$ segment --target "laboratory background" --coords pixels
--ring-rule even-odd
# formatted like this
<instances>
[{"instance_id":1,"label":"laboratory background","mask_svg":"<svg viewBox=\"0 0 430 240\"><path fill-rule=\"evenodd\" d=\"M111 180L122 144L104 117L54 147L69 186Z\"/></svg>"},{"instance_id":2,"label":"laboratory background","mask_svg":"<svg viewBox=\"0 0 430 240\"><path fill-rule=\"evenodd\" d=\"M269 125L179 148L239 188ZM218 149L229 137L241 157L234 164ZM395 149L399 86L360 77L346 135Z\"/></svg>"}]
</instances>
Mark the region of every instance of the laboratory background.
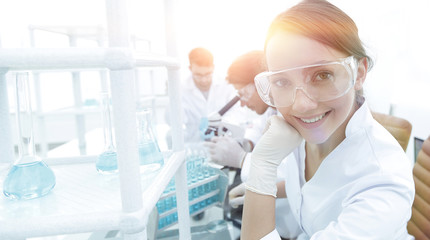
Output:
<instances>
[{"instance_id":1,"label":"laboratory background","mask_svg":"<svg viewBox=\"0 0 430 240\"><path fill-rule=\"evenodd\" d=\"M168 77L174 75L176 80L182 82L189 74L188 52L199 46L209 49L214 55L215 73L223 82L229 66L236 57L251 50L263 50L267 28L277 14L298 2L294 0L230 0L124 1L125 9L119 14L112 13L107 3L121 5L121 1L14 0L0 2L0 50L27 49L108 48L110 36L107 17L114 16L127 26L128 46L132 51L145 56L170 56L178 63L173 67L165 67L163 62L133 69L135 104L136 109L151 109L147 121L164 159L175 160L167 111L175 106L168 91L179 91L179 85L169 84ZM130 230L123 239L140 239L141 235L120 216L127 202L122 191L122 176L103 175L102 179L91 173L68 166L94 160L106 148L106 121L110 122L110 135L114 145L117 137L112 129L126 123L115 122L112 112L109 96L99 94L112 87L106 69L82 67L72 69L44 69L28 72L29 93L32 110L32 128L34 136L35 154L53 166L57 181L53 191L61 192L55 200L52 193L35 200L11 201L1 194L0 199L0 223L13 223L0 226L0 239L65 239L121 239L119 229ZM373 111L404 118L412 124L411 134L406 152L413 165L415 159L415 139L426 139L430 134L430 59L430 0L392 1L385 0L377 1L366 0L358 1L331 0L331 2L347 13L357 24L360 36L375 64L367 76L364 93ZM228 233L229 239L235 239L240 230L223 222L223 199L226 195L226 182L231 181L229 173L217 168L208 168L202 159L206 156L200 147L186 145L186 153L175 158L193 158L193 165L185 168L164 162L142 182L144 194L154 178L165 186L150 203L158 207L158 213L139 211L132 217L148 219L140 229L148 239L174 239L189 234L188 230L201 231L210 229L214 235ZM8 121L5 114L0 116L1 123L8 122L10 129L0 125L1 133L8 132L14 149L14 159L18 157L19 134L17 121L16 80L19 71L7 72L0 86L1 101L7 102ZM174 198L174 192L181 184L169 180L173 177L178 182L187 170L189 177L199 167L204 170L206 180L194 183L211 193L205 197L182 199L189 212L181 216L179 199ZM99 224L91 221L84 227L66 227L71 223L77 223L91 215L91 211L85 208L82 214L76 213L71 220L61 216L82 207L67 206L62 208L62 198L79 199L81 193L81 199L77 203L101 198L106 200L99 204L93 202L87 207L106 214L93 219L110 219ZM257 115L248 109L243 108L237 124L245 128ZM73 188L72 181L81 177L82 183L93 181L88 187L68 193L59 189L62 185ZM7 172L4 152L0 152L0 177L5 178ZM192 195L199 188L187 186L187 176L183 176L182 189ZM17 235L1 235L13 233L14 229L27 229L33 229ZM205 212L203 219L193 218L193 211ZM172 213L172 218L163 222L161 218L170 216L161 211ZM113 102L113 107L128 102L126 96L124 101ZM177 211L167 209L166 204L177 206ZM181 227L182 216L191 219ZM130 213L142 205L132 205ZM1 64L8 61L0 55ZM204 208L196 199L203 199ZM80 172L84 175L73 175L73 171ZM58 174L69 175L65 179ZM152 219L158 219L152 227ZM20 228L13 224L20 222Z\"/></svg>"}]
</instances>

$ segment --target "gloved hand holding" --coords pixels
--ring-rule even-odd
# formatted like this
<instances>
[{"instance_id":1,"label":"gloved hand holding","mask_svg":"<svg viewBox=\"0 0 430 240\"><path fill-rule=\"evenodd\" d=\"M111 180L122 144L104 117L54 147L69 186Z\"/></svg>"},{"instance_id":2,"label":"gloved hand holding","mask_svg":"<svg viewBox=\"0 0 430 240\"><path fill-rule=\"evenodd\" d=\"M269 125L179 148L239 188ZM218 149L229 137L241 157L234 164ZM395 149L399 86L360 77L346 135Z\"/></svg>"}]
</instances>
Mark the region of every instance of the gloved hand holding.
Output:
<instances>
[{"instance_id":1,"label":"gloved hand holding","mask_svg":"<svg viewBox=\"0 0 430 240\"><path fill-rule=\"evenodd\" d=\"M270 195L276 197L277 189L276 185L277 177L277 168L283 159L288 155L301 143L302 139L301 135L289 124L280 116L272 116L268 122L266 127L267 131L263 135L256 145L252 153L249 177L246 183L246 189L259 194Z\"/></svg>"},{"instance_id":2,"label":"gloved hand holding","mask_svg":"<svg viewBox=\"0 0 430 240\"><path fill-rule=\"evenodd\" d=\"M211 161L215 163L220 165L241 168L242 162L246 155L246 153L236 140L230 137L225 136L221 137L213 137L210 142L203 142L204 146L208 149L210 156Z\"/></svg>"},{"instance_id":3,"label":"gloved hand holding","mask_svg":"<svg viewBox=\"0 0 430 240\"><path fill-rule=\"evenodd\" d=\"M242 183L241 184L237 186L230 190L228 194L229 196L229 203L233 208L237 208L238 206L243 205L244 201L245 189L245 185L246 184Z\"/></svg>"}]
</instances>

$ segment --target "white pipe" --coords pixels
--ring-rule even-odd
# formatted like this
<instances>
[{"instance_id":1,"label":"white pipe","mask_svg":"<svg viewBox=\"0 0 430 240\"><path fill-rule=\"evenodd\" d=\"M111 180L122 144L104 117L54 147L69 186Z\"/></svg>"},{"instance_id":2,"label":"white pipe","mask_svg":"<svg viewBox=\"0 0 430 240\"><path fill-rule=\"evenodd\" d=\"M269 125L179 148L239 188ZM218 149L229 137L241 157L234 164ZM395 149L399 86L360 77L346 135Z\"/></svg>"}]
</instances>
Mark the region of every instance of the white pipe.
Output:
<instances>
[{"instance_id":1,"label":"white pipe","mask_svg":"<svg viewBox=\"0 0 430 240\"><path fill-rule=\"evenodd\" d=\"M86 145L85 132L86 134L85 125L85 119L84 115L80 115L79 114L75 115L75 122L77 129L77 135L79 151L81 155L85 155L86 153ZM82 101L82 97L81 90L82 89L81 85L80 72L75 71L73 72L72 73L73 91L74 103L74 107L77 109L81 109L83 105Z\"/></svg>"},{"instance_id":2,"label":"white pipe","mask_svg":"<svg viewBox=\"0 0 430 240\"><path fill-rule=\"evenodd\" d=\"M118 54L117 59L120 55L125 53L125 50L116 50L110 51L107 49L70 48L56 49L30 48L32 49L0 49L0 67L8 68L11 70L44 70L67 69L94 68L101 68L106 67L108 55L112 57Z\"/></svg>"},{"instance_id":3,"label":"white pipe","mask_svg":"<svg viewBox=\"0 0 430 240\"><path fill-rule=\"evenodd\" d=\"M84 155L86 154L85 123L85 117L82 115L76 115L75 118L75 122L77 129L78 148L79 148L80 155ZM71 72L72 76L73 86L74 106L78 109L82 108L83 103L82 102L81 85L80 72L76 71L72 71L74 72ZM73 35L68 35L69 39L69 46L73 47L77 47L77 37Z\"/></svg>"},{"instance_id":4,"label":"white pipe","mask_svg":"<svg viewBox=\"0 0 430 240\"><path fill-rule=\"evenodd\" d=\"M146 196L145 202L147 203L146 206L154 206L160 198L163 192L167 186L171 179L175 174L180 166L184 163L185 159L185 151L179 151L174 153L168 160L160 172L148 188L144 191L144 196ZM149 213L152 209L151 207L148 211Z\"/></svg>"},{"instance_id":5,"label":"white pipe","mask_svg":"<svg viewBox=\"0 0 430 240\"><path fill-rule=\"evenodd\" d=\"M179 66L175 67L168 67L168 80L170 104L170 116L176 116L176 121L171 121L173 151L179 151L184 149L184 141L182 129L182 113L180 83L180 77ZM188 240L191 239L190 224L190 218L188 202L187 174L185 160L184 162L179 168L175 176L176 193L178 214L179 234L180 239L184 239ZM178 58L177 35L177 29L175 26L177 20L176 16L175 5L177 1L171 0L165 0L166 33L167 45L167 55Z\"/></svg>"},{"instance_id":6,"label":"white pipe","mask_svg":"<svg viewBox=\"0 0 430 240\"><path fill-rule=\"evenodd\" d=\"M136 66L139 67L155 67L159 66L172 67L179 67L179 61L175 58L152 54L142 54L136 53L135 57L136 61Z\"/></svg>"},{"instance_id":7,"label":"white pipe","mask_svg":"<svg viewBox=\"0 0 430 240\"><path fill-rule=\"evenodd\" d=\"M135 89L135 73L133 69L112 71L111 67L110 78L112 97L113 113L118 159L118 163L123 214L131 214L143 209L143 204L140 171L140 166L138 156L136 122L135 112L136 112L134 89ZM118 0L106 0L106 7L109 47L125 47L131 52L129 48L129 38L127 8L126 1ZM125 240L138 240L142 232L145 236L145 226L142 221L130 219L125 219L132 222L125 221L121 223L134 225L130 231L126 228L121 229L123 235ZM132 56L125 56L129 58Z\"/></svg>"},{"instance_id":8,"label":"white pipe","mask_svg":"<svg viewBox=\"0 0 430 240\"><path fill-rule=\"evenodd\" d=\"M138 156L136 123L135 110L134 87L134 70L124 70L122 71L111 71L111 85L113 109L113 116L115 129L116 143L118 155L118 161L120 181L121 194L123 213L129 213L140 210L142 207L142 190L140 178L140 166ZM146 225L143 225L141 230L143 231Z\"/></svg>"},{"instance_id":9,"label":"white pipe","mask_svg":"<svg viewBox=\"0 0 430 240\"><path fill-rule=\"evenodd\" d=\"M114 47L112 48L29 48L24 50L17 48L0 49L0 68L14 71L27 70L59 70L82 69L90 69L107 68L111 70L120 70L131 69L135 67L156 66L160 66L175 67L179 66L178 61L173 58L150 54L133 54L132 50L127 48Z\"/></svg>"},{"instance_id":10,"label":"white pipe","mask_svg":"<svg viewBox=\"0 0 430 240\"><path fill-rule=\"evenodd\" d=\"M7 86L6 71L2 71L0 68L0 163L12 163L14 160L14 149L11 130L10 114L9 110L8 97Z\"/></svg>"}]
</instances>

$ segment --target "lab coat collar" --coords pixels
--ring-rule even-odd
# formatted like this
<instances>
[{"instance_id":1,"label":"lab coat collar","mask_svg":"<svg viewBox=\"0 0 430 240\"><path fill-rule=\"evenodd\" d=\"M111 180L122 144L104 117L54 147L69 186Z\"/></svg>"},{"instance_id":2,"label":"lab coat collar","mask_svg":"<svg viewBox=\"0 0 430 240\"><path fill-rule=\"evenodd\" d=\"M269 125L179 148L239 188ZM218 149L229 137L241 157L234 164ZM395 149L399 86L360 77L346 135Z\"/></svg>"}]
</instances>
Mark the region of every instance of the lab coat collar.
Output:
<instances>
[{"instance_id":1,"label":"lab coat collar","mask_svg":"<svg viewBox=\"0 0 430 240\"><path fill-rule=\"evenodd\" d=\"M198 89L193 80L191 74L185 81L183 85L184 93L185 94L191 94L195 96L201 97L201 99L199 100L207 101L202 92ZM211 94L211 91L213 87L214 82L212 82L210 89L209 87L208 99Z\"/></svg>"},{"instance_id":2,"label":"lab coat collar","mask_svg":"<svg viewBox=\"0 0 430 240\"><path fill-rule=\"evenodd\" d=\"M199 97L201 101L206 101L204 102L212 101L209 99L213 98L217 98L218 97L216 93L221 89L225 89L223 85L227 83L221 81L219 77L215 74L214 73L211 85L209 89L208 98L206 99L203 94L197 87L194 82L191 75L188 76L185 81L182 88L184 89L184 94L191 94Z\"/></svg>"},{"instance_id":3,"label":"lab coat collar","mask_svg":"<svg viewBox=\"0 0 430 240\"><path fill-rule=\"evenodd\" d=\"M189 75L183 83L183 88L187 90L196 90L200 91L199 90L195 84L192 78L192 75Z\"/></svg>"},{"instance_id":4,"label":"lab coat collar","mask_svg":"<svg viewBox=\"0 0 430 240\"><path fill-rule=\"evenodd\" d=\"M373 118L367 104L367 100L366 102L364 98L363 99L362 103L358 110L354 113L347 125L345 132L345 136L348 137L361 130L367 126L371 125L373 121Z\"/></svg>"}]
</instances>

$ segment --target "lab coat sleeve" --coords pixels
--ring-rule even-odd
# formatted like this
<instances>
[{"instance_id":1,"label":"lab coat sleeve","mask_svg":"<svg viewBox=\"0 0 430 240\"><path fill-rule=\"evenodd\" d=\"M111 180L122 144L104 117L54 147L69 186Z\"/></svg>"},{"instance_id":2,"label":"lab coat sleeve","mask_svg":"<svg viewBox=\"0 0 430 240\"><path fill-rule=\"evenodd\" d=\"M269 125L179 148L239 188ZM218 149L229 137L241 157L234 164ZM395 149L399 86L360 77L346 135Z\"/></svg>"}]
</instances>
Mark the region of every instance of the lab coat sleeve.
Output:
<instances>
[{"instance_id":1,"label":"lab coat sleeve","mask_svg":"<svg viewBox=\"0 0 430 240\"><path fill-rule=\"evenodd\" d=\"M274 230L262 238L260 239L263 240L281 240L280 236L275 228Z\"/></svg>"},{"instance_id":2,"label":"lab coat sleeve","mask_svg":"<svg viewBox=\"0 0 430 240\"><path fill-rule=\"evenodd\" d=\"M405 229L407 223L411 216L411 208L414 197L414 190L413 181L399 176L388 178L381 173L379 176L367 176L364 180L352 187L350 191L351 195L341 204L343 209L336 221L330 222L326 228L313 234L310 239L312 240L333 239L414 239L407 235ZM319 221L318 216L315 216L314 221Z\"/></svg>"}]
</instances>

